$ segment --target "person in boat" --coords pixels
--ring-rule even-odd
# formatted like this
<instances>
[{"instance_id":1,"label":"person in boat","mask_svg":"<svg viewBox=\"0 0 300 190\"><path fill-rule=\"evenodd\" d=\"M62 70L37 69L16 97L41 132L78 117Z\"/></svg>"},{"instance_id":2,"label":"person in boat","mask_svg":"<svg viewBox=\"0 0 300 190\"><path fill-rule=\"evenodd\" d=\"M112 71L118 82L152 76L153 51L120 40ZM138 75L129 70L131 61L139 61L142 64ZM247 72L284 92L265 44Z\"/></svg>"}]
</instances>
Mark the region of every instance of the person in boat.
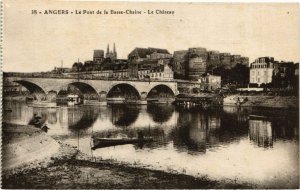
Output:
<instances>
[{"instance_id":1,"label":"person in boat","mask_svg":"<svg viewBox=\"0 0 300 190\"><path fill-rule=\"evenodd\" d=\"M237 106L241 106L241 102L239 97L238 96L236 104Z\"/></svg>"}]
</instances>

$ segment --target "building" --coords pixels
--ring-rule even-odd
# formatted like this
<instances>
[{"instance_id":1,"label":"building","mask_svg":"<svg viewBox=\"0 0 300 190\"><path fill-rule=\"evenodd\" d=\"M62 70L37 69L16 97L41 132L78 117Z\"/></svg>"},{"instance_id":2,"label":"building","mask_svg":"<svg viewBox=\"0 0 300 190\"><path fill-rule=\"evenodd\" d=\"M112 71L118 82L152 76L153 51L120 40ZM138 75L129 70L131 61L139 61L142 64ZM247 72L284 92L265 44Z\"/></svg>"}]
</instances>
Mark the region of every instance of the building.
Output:
<instances>
[{"instance_id":1,"label":"building","mask_svg":"<svg viewBox=\"0 0 300 190\"><path fill-rule=\"evenodd\" d=\"M166 64L170 63L170 59L172 58L172 54L169 53L168 50L164 49L154 48L134 48L136 49L132 50L128 56L128 63L129 61L128 68L128 74L129 78L137 78L141 79L145 77L146 77L150 76L148 75L151 70L153 71L157 68L162 64Z\"/></svg>"},{"instance_id":2,"label":"building","mask_svg":"<svg viewBox=\"0 0 300 190\"><path fill-rule=\"evenodd\" d=\"M208 56L207 52L205 48L189 48L188 53L188 67L187 72L189 80L190 79L199 79L203 73L204 74L207 70L207 60Z\"/></svg>"},{"instance_id":3,"label":"building","mask_svg":"<svg viewBox=\"0 0 300 190\"><path fill-rule=\"evenodd\" d=\"M104 50L94 50L93 59L94 62L97 63L102 63L104 59Z\"/></svg>"},{"instance_id":4,"label":"building","mask_svg":"<svg viewBox=\"0 0 300 190\"><path fill-rule=\"evenodd\" d=\"M258 84L258 85L271 83L272 81L273 72L278 63L279 62L274 61L274 58L272 57L259 57L261 58L257 58L250 66L250 83Z\"/></svg>"},{"instance_id":5,"label":"building","mask_svg":"<svg viewBox=\"0 0 300 190\"><path fill-rule=\"evenodd\" d=\"M201 90L213 91L217 89L221 88L221 76L219 76L207 74L208 75L203 76L198 80L201 84Z\"/></svg>"},{"instance_id":6,"label":"building","mask_svg":"<svg viewBox=\"0 0 300 190\"><path fill-rule=\"evenodd\" d=\"M286 78L290 76L293 76L295 73L295 67L293 62L286 62L280 61L282 62L278 63L274 69L274 75L278 75L282 78Z\"/></svg>"},{"instance_id":7,"label":"building","mask_svg":"<svg viewBox=\"0 0 300 190\"><path fill-rule=\"evenodd\" d=\"M217 51L208 51L207 69L211 71L215 68L219 66L220 66L220 53Z\"/></svg>"},{"instance_id":8,"label":"building","mask_svg":"<svg viewBox=\"0 0 300 190\"><path fill-rule=\"evenodd\" d=\"M110 51L109 44L107 46L107 50L105 58L109 58L112 62L113 61L117 59L117 53L115 44L114 42L113 49L114 50Z\"/></svg>"},{"instance_id":9,"label":"building","mask_svg":"<svg viewBox=\"0 0 300 190\"><path fill-rule=\"evenodd\" d=\"M138 69L138 79L152 79L169 80L174 79L174 73L168 64L159 64L159 65L151 67L145 67Z\"/></svg>"},{"instance_id":10,"label":"building","mask_svg":"<svg viewBox=\"0 0 300 190\"><path fill-rule=\"evenodd\" d=\"M128 56L128 59L130 63L139 63L143 61L150 60L167 59L165 58L169 59L172 58L172 53L171 55L167 49L151 48L136 48L130 52Z\"/></svg>"},{"instance_id":11,"label":"building","mask_svg":"<svg viewBox=\"0 0 300 190\"><path fill-rule=\"evenodd\" d=\"M166 79L170 79L168 80L174 79L174 73L172 69L168 64L164 64L164 69L163 78Z\"/></svg>"},{"instance_id":12,"label":"building","mask_svg":"<svg viewBox=\"0 0 300 190\"><path fill-rule=\"evenodd\" d=\"M225 67L226 69L230 69L231 67L231 57L230 53L220 53L220 61L221 65Z\"/></svg>"},{"instance_id":13,"label":"building","mask_svg":"<svg viewBox=\"0 0 300 190\"><path fill-rule=\"evenodd\" d=\"M233 69L237 65L243 65L249 68L249 57L243 57L240 55L232 55L229 53L221 53L218 51L208 51L204 48L190 48L187 50L174 51L172 63L173 66L174 76L177 79L185 79L198 80L202 75L206 73L215 74L221 75L221 71ZM249 79L248 75L246 79Z\"/></svg>"},{"instance_id":14,"label":"building","mask_svg":"<svg viewBox=\"0 0 300 190\"><path fill-rule=\"evenodd\" d=\"M208 91L214 91L217 89L221 88L221 78L222 77L218 76L208 74L200 77L197 81L183 80L178 80L178 89L180 93L188 94L191 93L196 93Z\"/></svg>"},{"instance_id":15,"label":"building","mask_svg":"<svg viewBox=\"0 0 300 190\"><path fill-rule=\"evenodd\" d=\"M261 57L257 59L256 59L254 63L251 63L250 68L250 83L258 84L259 85L272 83L272 87L279 88L284 88L289 87L287 88L297 89L297 83L296 79L298 74L297 68L297 64L292 63L294 62L290 62L280 61L282 62L275 61L273 57Z\"/></svg>"},{"instance_id":16,"label":"building","mask_svg":"<svg viewBox=\"0 0 300 190\"><path fill-rule=\"evenodd\" d=\"M129 78L144 78L144 77L146 73L147 72L156 67L159 65L158 62L158 60L143 60L145 61L136 62L132 62L128 64L128 72Z\"/></svg>"},{"instance_id":17,"label":"building","mask_svg":"<svg viewBox=\"0 0 300 190\"><path fill-rule=\"evenodd\" d=\"M185 78L187 75L187 64L186 64L188 60L188 50L182 50L178 51L174 51L173 58L173 69L175 77L176 78Z\"/></svg>"}]
</instances>

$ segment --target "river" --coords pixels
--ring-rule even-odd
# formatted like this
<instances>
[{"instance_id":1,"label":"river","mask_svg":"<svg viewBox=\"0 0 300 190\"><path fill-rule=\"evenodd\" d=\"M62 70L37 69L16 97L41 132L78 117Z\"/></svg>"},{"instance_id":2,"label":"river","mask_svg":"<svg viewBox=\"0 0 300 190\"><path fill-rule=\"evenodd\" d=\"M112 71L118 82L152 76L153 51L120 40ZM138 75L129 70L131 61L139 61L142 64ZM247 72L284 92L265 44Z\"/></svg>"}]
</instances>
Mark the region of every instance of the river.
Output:
<instances>
[{"instance_id":1,"label":"river","mask_svg":"<svg viewBox=\"0 0 300 190\"><path fill-rule=\"evenodd\" d=\"M299 183L299 124L298 111L293 110L279 109L246 108L226 107L215 109L203 110L193 107L184 107L169 105L145 105L141 106L129 105L85 106L50 108L37 108L29 107L24 103L13 101L9 101L4 103L4 108L10 108L13 112L4 112L2 121L18 124L28 125L35 116L40 116L49 128L47 135L77 147L81 151L93 157L108 159L138 167L143 167L170 172L176 172L198 177L206 177L213 180L229 180L244 183L256 184L260 187L297 187ZM154 142L138 145L123 145L91 150L91 136L104 137L115 137L119 136L134 137L141 131L146 136L154 137ZM256 115L261 117L249 117L249 115Z\"/></svg>"}]
</instances>

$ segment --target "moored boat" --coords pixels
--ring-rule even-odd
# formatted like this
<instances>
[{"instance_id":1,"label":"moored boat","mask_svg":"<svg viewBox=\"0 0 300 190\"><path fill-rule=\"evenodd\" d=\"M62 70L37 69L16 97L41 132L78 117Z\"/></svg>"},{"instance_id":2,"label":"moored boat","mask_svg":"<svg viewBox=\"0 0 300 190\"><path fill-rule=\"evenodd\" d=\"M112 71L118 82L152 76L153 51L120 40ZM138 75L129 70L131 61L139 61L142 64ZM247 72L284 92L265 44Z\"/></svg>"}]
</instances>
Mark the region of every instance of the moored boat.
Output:
<instances>
[{"instance_id":1,"label":"moored boat","mask_svg":"<svg viewBox=\"0 0 300 190\"><path fill-rule=\"evenodd\" d=\"M153 140L153 138L151 137L146 137L142 138L94 138L92 139L93 141L92 149L100 148L104 147L120 145L129 144L141 143L152 142Z\"/></svg>"}]
</instances>

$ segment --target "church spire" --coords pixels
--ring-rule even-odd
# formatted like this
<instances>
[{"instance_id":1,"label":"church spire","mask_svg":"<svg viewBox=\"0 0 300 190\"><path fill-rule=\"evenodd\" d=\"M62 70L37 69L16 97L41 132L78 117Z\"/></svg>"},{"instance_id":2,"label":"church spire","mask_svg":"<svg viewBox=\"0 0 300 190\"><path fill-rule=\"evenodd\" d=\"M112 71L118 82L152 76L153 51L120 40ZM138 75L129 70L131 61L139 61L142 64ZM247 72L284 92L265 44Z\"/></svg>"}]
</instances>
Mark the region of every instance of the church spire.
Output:
<instances>
[{"instance_id":1,"label":"church spire","mask_svg":"<svg viewBox=\"0 0 300 190\"><path fill-rule=\"evenodd\" d=\"M114 42L113 49L114 58L117 59L117 55L115 43Z\"/></svg>"}]
</instances>

